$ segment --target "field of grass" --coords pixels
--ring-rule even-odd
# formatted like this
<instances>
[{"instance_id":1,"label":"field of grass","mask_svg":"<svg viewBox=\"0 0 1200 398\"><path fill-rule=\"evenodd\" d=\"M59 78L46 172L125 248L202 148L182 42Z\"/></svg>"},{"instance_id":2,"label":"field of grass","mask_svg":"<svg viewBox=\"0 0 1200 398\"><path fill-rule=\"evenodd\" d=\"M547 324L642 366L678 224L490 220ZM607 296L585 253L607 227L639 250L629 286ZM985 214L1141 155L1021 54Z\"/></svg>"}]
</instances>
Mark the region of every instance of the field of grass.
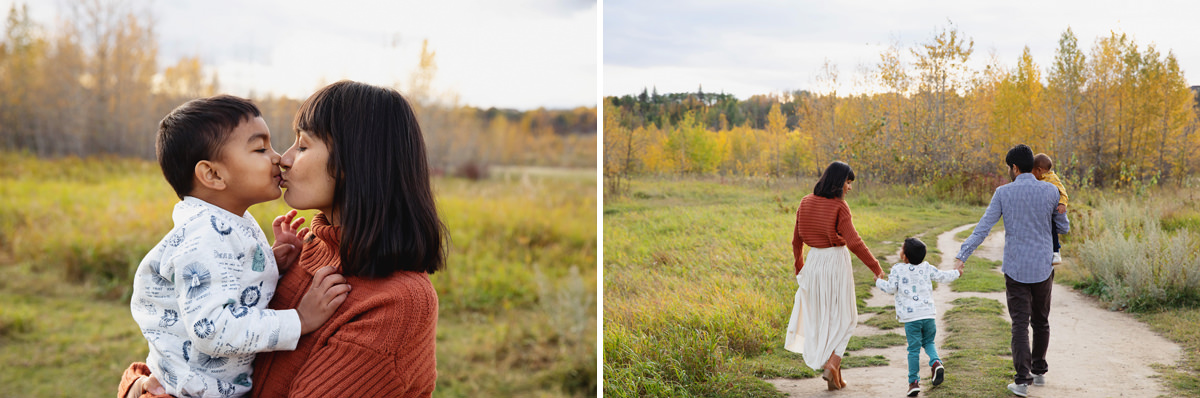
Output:
<instances>
[{"instance_id":1,"label":"field of grass","mask_svg":"<svg viewBox=\"0 0 1200 398\"><path fill-rule=\"evenodd\" d=\"M131 362L144 360L148 349L129 313L128 300L132 273L142 256L172 227L170 216L176 198L153 162L112 158L43 160L20 154L0 153L0 262L0 364L0 396L100 396L115 390L121 371ZM447 269L431 277L440 299L438 334L438 396L520 396L545 397L596 396L596 181L593 173L522 173L509 170L481 182L438 178L434 182L440 212L452 238ZM280 199L249 209L270 237L270 220L289 209ZM311 220L311 210L300 214Z\"/></svg>"},{"instance_id":2,"label":"field of grass","mask_svg":"<svg viewBox=\"0 0 1200 398\"><path fill-rule=\"evenodd\" d=\"M630 180L628 196L605 198L604 319L605 397L657 396L776 396L780 393L760 378L777 377L811 377L815 374L801 363L801 357L781 348L795 290L792 267L791 236L799 200L812 189L813 180L785 181L694 179L647 179ZM879 258L896 252L905 237L925 233L926 239L952 227L978 220L979 206L947 202L903 187L881 187L860 180L848 197L857 230ZM862 300L869 297L874 278L856 257L853 262L860 312L888 310L865 308ZM885 363L883 358L855 356L851 351L844 366L870 366ZM855 342L865 345L894 345L897 336L883 335Z\"/></svg>"},{"instance_id":3,"label":"field of grass","mask_svg":"<svg viewBox=\"0 0 1200 398\"><path fill-rule=\"evenodd\" d=\"M1114 195L1095 202L1072 217L1072 244L1064 243L1063 254L1077 261L1068 261L1056 268L1056 280L1099 298L1112 309L1135 313L1139 320L1148 324L1152 330L1181 345L1185 355L1177 366L1157 369L1163 374L1172 396L1200 396L1200 272L1195 268L1200 261L1200 199L1195 188L1172 189L1156 188L1141 196Z\"/></svg>"},{"instance_id":4,"label":"field of grass","mask_svg":"<svg viewBox=\"0 0 1200 398\"><path fill-rule=\"evenodd\" d=\"M957 298L951 303L954 307L946 312L947 336L945 342L938 350L954 351L944 356L945 363L953 365L955 371L947 373L945 382L939 387L926 391L925 395L937 397L1006 397L1011 396L1005 387L1012 379L1011 340L1011 325L1004 320L1004 308L1000 301L976 297Z\"/></svg>"}]
</instances>

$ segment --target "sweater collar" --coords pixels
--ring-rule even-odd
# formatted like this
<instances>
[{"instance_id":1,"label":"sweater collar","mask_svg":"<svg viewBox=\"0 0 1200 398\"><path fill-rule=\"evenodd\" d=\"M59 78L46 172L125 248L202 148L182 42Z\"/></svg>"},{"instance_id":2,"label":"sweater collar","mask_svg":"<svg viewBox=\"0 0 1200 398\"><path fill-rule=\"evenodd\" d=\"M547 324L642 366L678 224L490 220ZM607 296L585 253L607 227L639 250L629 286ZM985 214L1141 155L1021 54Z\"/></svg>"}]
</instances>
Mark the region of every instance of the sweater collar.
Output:
<instances>
[{"instance_id":1,"label":"sweater collar","mask_svg":"<svg viewBox=\"0 0 1200 398\"><path fill-rule=\"evenodd\" d=\"M326 215L322 213L317 213L314 217L310 230L318 239L324 241L332 246L336 247L340 244L341 232L341 226L330 225L329 221Z\"/></svg>"},{"instance_id":2,"label":"sweater collar","mask_svg":"<svg viewBox=\"0 0 1200 398\"><path fill-rule=\"evenodd\" d=\"M337 266L337 272L341 272L340 260L338 261L341 232L341 226L330 225L327 217L322 213L317 213L314 217L310 229L310 235L306 238L300 262L305 270L310 274L314 274L320 268L326 266Z\"/></svg>"}]
</instances>

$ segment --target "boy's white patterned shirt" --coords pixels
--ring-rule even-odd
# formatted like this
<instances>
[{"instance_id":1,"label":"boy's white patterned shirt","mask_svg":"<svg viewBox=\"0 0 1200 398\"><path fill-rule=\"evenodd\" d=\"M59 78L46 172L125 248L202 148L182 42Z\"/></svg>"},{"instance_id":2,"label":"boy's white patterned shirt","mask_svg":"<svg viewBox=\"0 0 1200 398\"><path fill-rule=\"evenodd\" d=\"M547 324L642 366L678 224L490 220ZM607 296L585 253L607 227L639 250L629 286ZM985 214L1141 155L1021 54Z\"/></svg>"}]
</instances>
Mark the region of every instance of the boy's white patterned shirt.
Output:
<instances>
[{"instance_id":1,"label":"boy's white patterned shirt","mask_svg":"<svg viewBox=\"0 0 1200 398\"><path fill-rule=\"evenodd\" d=\"M214 205L189 196L175 206L173 216L175 226L143 259L135 274L131 311L150 347L147 365L170 394L179 397L232 397L246 394L250 390L254 353L294 349L302 332L296 310L269 310L267 305L273 296L279 276L273 253L264 233L249 212L239 217Z\"/></svg>"},{"instance_id":2,"label":"boy's white patterned shirt","mask_svg":"<svg viewBox=\"0 0 1200 398\"><path fill-rule=\"evenodd\" d=\"M898 263L893 265L886 280L882 279L876 280L876 286L887 293L895 295L895 310L899 321L905 323L918 320L936 318L936 309L932 294L932 281L947 283L959 278L959 272L955 270L942 271L926 262L919 264Z\"/></svg>"}]
</instances>

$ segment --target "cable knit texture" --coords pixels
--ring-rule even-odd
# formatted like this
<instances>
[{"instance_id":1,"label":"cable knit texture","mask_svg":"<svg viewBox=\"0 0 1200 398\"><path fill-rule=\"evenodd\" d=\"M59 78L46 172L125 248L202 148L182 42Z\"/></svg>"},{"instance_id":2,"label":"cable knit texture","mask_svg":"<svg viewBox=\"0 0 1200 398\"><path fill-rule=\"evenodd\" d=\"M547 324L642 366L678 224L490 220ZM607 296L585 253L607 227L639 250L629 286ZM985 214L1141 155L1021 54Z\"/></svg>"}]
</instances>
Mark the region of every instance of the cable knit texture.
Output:
<instances>
[{"instance_id":1,"label":"cable knit texture","mask_svg":"<svg viewBox=\"0 0 1200 398\"><path fill-rule=\"evenodd\" d=\"M435 346L438 300L427 273L399 271L386 278L370 279L346 277L352 288L346 300L321 328L301 337L295 350L257 354L254 363L252 397L431 397L436 381ZM324 266L332 266L341 272L338 248L340 241L340 227L330 226L323 213L314 217L309 240L304 245L299 263L281 277L269 309L294 309L311 285L314 272ZM118 397L123 397L138 376L150 374L145 365L136 363L126 370L118 390ZM147 393L142 398L154 396Z\"/></svg>"},{"instance_id":2,"label":"cable knit texture","mask_svg":"<svg viewBox=\"0 0 1200 398\"><path fill-rule=\"evenodd\" d=\"M852 222L850 208L842 198L826 198L810 194L803 198L797 212L792 244L794 256L794 270L797 275L804 266L803 244L815 248L825 248L845 245L875 274L881 274L881 266L857 233Z\"/></svg>"},{"instance_id":3,"label":"cable knit texture","mask_svg":"<svg viewBox=\"0 0 1200 398\"><path fill-rule=\"evenodd\" d=\"M435 337L438 303L436 293L426 273L399 271L388 277L379 279L346 277L353 290L332 318L316 331L302 337L296 350L259 354L255 361L253 397L376 396L401 397L428 397L432 395L436 380ZM281 278L269 308L295 308L303 295L311 286L313 272L325 266L333 266L341 272L338 251L341 228L329 225L323 214L317 214L311 228L313 239L305 243L299 264Z\"/></svg>"}]
</instances>

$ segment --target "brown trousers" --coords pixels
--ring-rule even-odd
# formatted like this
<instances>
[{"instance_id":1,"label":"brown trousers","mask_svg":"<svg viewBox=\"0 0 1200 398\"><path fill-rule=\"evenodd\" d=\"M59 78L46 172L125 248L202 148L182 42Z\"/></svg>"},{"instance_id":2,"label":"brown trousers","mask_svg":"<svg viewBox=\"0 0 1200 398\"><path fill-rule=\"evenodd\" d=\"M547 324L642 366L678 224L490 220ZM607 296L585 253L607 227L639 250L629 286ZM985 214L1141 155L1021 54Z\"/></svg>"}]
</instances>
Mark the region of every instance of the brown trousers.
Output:
<instances>
[{"instance_id":1,"label":"brown trousers","mask_svg":"<svg viewBox=\"0 0 1200 398\"><path fill-rule=\"evenodd\" d=\"M1053 271L1045 281L1029 284L1017 282L1006 275L1006 294L1009 311L1012 322L1012 336L1011 345L1016 384L1031 384L1033 379L1032 374L1045 374L1048 370L1048 364L1045 358L1048 347L1049 335L1049 318L1054 275ZM1033 330L1032 349L1030 345L1029 331L1031 325Z\"/></svg>"}]
</instances>

